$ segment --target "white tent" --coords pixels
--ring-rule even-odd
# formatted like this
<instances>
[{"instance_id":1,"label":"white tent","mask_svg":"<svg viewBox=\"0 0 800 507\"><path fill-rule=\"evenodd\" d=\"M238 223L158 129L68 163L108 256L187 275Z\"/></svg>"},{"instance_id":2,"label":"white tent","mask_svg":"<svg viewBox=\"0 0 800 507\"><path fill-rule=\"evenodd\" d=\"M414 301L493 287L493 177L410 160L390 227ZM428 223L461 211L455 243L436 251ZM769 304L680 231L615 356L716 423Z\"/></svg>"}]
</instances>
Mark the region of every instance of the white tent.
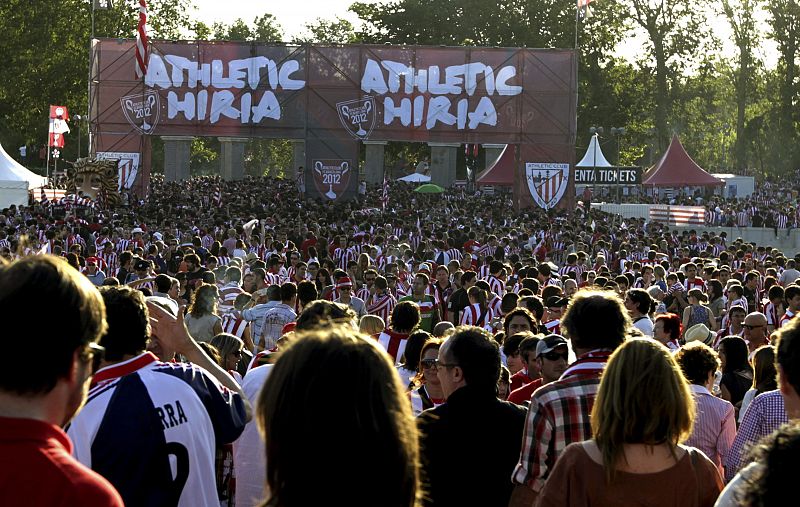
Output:
<instances>
[{"instance_id":1,"label":"white tent","mask_svg":"<svg viewBox=\"0 0 800 507\"><path fill-rule=\"evenodd\" d=\"M588 148L585 155L576 165L576 167L612 167L605 157L600 147L598 140L598 134L592 135L592 137Z\"/></svg>"},{"instance_id":2,"label":"white tent","mask_svg":"<svg viewBox=\"0 0 800 507\"><path fill-rule=\"evenodd\" d=\"M17 162L10 156L5 151L0 144L0 209L6 208L13 204L18 205L27 205L28 201L28 190L46 185L47 178L35 174Z\"/></svg>"},{"instance_id":3,"label":"white tent","mask_svg":"<svg viewBox=\"0 0 800 507\"><path fill-rule=\"evenodd\" d=\"M415 172L403 177L399 178L398 177L398 181L402 181L412 183L426 183L431 181L431 176Z\"/></svg>"}]
</instances>

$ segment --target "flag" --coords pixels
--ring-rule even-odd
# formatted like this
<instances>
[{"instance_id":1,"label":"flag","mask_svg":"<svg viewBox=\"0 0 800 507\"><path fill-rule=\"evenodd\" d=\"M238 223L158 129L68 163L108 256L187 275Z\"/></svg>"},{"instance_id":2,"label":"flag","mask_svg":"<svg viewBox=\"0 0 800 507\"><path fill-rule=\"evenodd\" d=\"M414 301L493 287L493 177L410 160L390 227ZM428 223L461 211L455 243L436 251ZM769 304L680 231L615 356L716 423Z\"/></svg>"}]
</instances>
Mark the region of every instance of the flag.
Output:
<instances>
[{"instance_id":1,"label":"flag","mask_svg":"<svg viewBox=\"0 0 800 507\"><path fill-rule=\"evenodd\" d=\"M49 134L49 138L48 145L51 147L64 148L64 141L63 134L70 132L67 122L69 118L67 106L51 105L49 112L49 126L48 130Z\"/></svg>"},{"instance_id":2,"label":"flag","mask_svg":"<svg viewBox=\"0 0 800 507\"><path fill-rule=\"evenodd\" d=\"M42 206L46 206L45 207L49 205L49 200L46 193L44 189L44 187L40 187L40 199Z\"/></svg>"},{"instance_id":3,"label":"flag","mask_svg":"<svg viewBox=\"0 0 800 507\"><path fill-rule=\"evenodd\" d=\"M591 12L590 3L595 0L577 0L577 8L582 18L591 18Z\"/></svg>"},{"instance_id":4,"label":"flag","mask_svg":"<svg viewBox=\"0 0 800 507\"><path fill-rule=\"evenodd\" d=\"M380 199L382 205L382 209L386 210L385 209L389 199L389 195L388 193L389 189L388 182L384 174L384 177Z\"/></svg>"},{"instance_id":5,"label":"flag","mask_svg":"<svg viewBox=\"0 0 800 507\"><path fill-rule=\"evenodd\" d=\"M139 0L139 18L136 36L136 65L135 72L137 78L141 78L146 75L149 61L148 38L146 31L147 15L147 6L145 0Z\"/></svg>"},{"instance_id":6,"label":"flag","mask_svg":"<svg viewBox=\"0 0 800 507\"><path fill-rule=\"evenodd\" d=\"M216 190L214 194L214 203L215 203L217 207L222 207L222 198L221 185L218 185Z\"/></svg>"}]
</instances>

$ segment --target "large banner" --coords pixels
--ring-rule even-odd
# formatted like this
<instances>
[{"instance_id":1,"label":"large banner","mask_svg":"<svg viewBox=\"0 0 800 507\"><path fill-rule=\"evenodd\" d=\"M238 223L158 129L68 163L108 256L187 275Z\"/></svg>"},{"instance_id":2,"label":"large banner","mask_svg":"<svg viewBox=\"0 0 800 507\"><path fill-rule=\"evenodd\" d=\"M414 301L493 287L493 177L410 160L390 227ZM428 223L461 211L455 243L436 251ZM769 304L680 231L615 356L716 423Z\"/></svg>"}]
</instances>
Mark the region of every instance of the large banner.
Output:
<instances>
[{"instance_id":1,"label":"large banner","mask_svg":"<svg viewBox=\"0 0 800 507\"><path fill-rule=\"evenodd\" d=\"M651 205L649 211L649 217L651 221L663 223L672 226L705 226L705 208L701 206L682 206L660 205Z\"/></svg>"},{"instance_id":2,"label":"large banner","mask_svg":"<svg viewBox=\"0 0 800 507\"><path fill-rule=\"evenodd\" d=\"M348 45L335 47L311 45L268 45L246 42L177 42L153 41L147 74L142 81L134 78L134 40L95 40L92 64L91 123L99 151L126 151L124 139L134 136L203 136L305 139L308 147L314 139L324 139L329 152L311 157L307 149L306 184L315 173L315 160L328 169L335 160L350 160L339 151L353 152L362 140L456 143L497 143L565 145L574 148L575 120L575 56L573 50L537 50L533 49ZM329 186L321 195L347 195L335 191L336 183L322 183ZM359 160L352 159L355 181Z\"/></svg>"}]
</instances>

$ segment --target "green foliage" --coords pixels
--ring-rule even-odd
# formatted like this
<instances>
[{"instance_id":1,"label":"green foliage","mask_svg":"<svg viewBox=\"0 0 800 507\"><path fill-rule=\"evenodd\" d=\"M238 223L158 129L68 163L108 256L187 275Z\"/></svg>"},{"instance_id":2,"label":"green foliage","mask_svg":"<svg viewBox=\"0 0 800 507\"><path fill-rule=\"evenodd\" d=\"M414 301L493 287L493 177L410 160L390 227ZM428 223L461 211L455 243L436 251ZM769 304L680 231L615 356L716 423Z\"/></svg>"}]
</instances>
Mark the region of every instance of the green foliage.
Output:
<instances>
[{"instance_id":1,"label":"green foliage","mask_svg":"<svg viewBox=\"0 0 800 507\"><path fill-rule=\"evenodd\" d=\"M315 22L306 25L307 34L299 38L297 42L308 43L345 44L359 42L353 25L350 21L338 17L332 20L326 20L318 18Z\"/></svg>"}]
</instances>

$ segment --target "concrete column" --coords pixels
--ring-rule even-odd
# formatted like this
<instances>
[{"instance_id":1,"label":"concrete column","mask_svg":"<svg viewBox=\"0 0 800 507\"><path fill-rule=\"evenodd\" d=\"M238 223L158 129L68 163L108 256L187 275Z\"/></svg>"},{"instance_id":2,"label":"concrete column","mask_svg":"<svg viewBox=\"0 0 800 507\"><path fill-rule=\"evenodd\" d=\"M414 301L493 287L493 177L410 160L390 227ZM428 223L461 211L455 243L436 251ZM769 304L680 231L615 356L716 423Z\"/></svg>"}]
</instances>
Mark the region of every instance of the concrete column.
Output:
<instances>
[{"instance_id":1,"label":"concrete column","mask_svg":"<svg viewBox=\"0 0 800 507\"><path fill-rule=\"evenodd\" d=\"M490 167L498 160L506 146L505 144L483 144L482 146L485 151L485 167L479 169L479 171L483 169Z\"/></svg>"},{"instance_id":2,"label":"concrete column","mask_svg":"<svg viewBox=\"0 0 800 507\"><path fill-rule=\"evenodd\" d=\"M186 180L190 178L190 166L191 144L193 137L187 136L161 136L164 144L164 171L165 181L170 182Z\"/></svg>"},{"instance_id":3,"label":"concrete column","mask_svg":"<svg viewBox=\"0 0 800 507\"><path fill-rule=\"evenodd\" d=\"M249 138L219 137L220 145L220 174L223 179L227 181L239 180L243 179L244 173L244 150Z\"/></svg>"},{"instance_id":4,"label":"concrete column","mask_svg":"<svg viewBox=\"0 0 800 507\"><path fill-rule=\"evenodd\" d=\"M290 171L285 177L290 178L294 181L297 181L298 169L302 166L304 167L306 162L305 147L305 140L299 139L291 140L293 151L293 166Z\"/></svg>"},{"instance_id":5,"label":"concrete column","mask_svg":"<svg viewBox=\"0 0 800 507\"><path fill-rule=\"evenodd\" d=\"M456 166L458 149L462 145L455 143L428 143L431 148L431 157L430 168L431 182L446 188L451 187L454 183L456 179Z\"/></svg>"},{"instance_id":6,"label":"concrete column","mask_svg":"<svg viewBox=\"0 0 800 507\"><path fill-rule=\"evenodd\" d=\"M365 169L365 179L367 184L381 184L383 180L385 167L385 151L386 141L362 141L366 148Z\"/></svg>"}]
</instances>

